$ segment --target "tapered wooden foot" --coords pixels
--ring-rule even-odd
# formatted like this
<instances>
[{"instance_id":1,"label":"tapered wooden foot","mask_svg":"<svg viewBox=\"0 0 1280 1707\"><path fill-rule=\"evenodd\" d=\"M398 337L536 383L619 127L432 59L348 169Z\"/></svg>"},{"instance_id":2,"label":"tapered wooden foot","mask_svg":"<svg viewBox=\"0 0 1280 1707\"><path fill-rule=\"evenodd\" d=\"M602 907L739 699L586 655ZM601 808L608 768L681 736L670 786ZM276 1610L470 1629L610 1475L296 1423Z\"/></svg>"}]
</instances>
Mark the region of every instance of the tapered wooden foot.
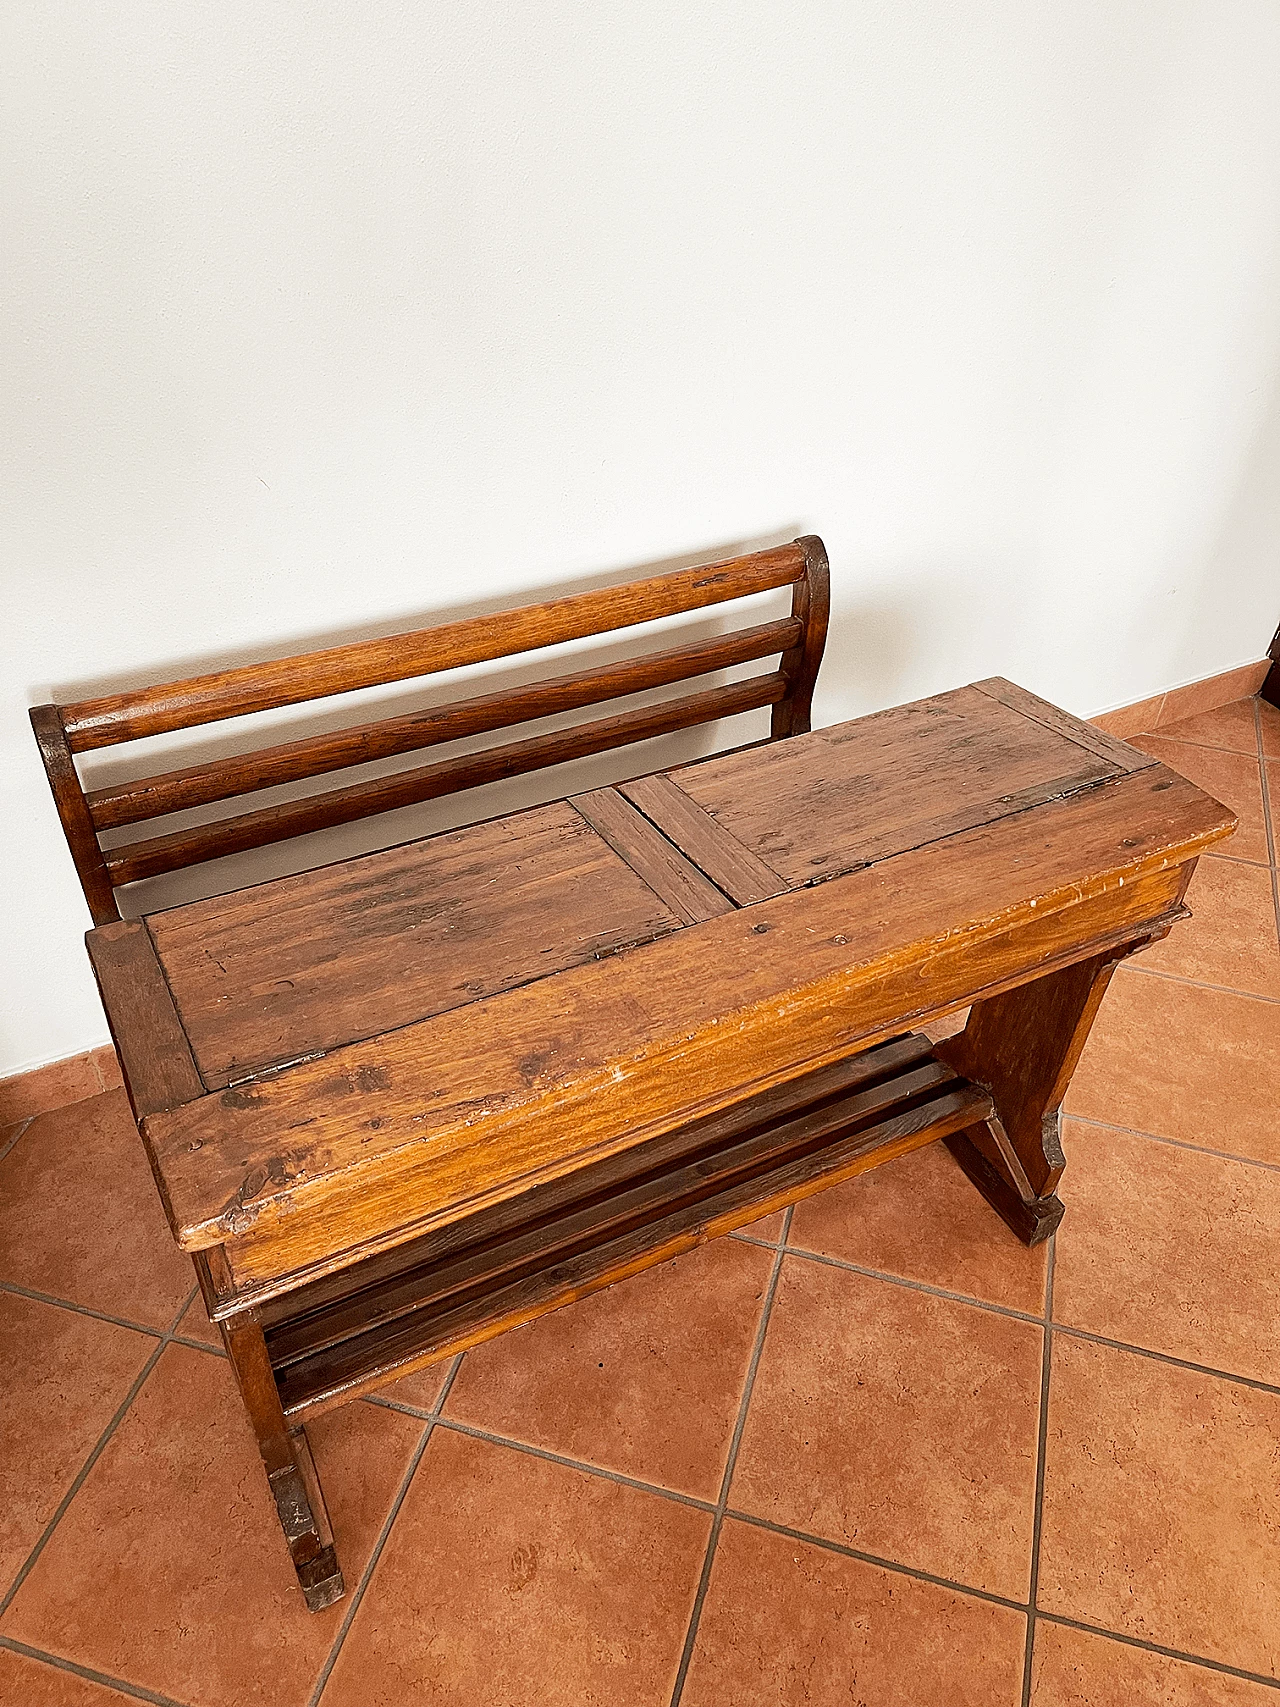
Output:
<instances>
[{"instance_id":1,"label":"tapered wooden foot","mask_svg":"<svg viewBox=\"0 0 1280 1707\"><path fill-rule=\"evenodd\" d=\"M976 1145L977 1131L968 1130L944 1136L944 1142L972 1182L1015 1234L1029 1247L1041 1243L1055 1231L1063 1216L1064 1206L1056 1194L1023 1196Z\"/></svg>"},{"instance_id":2,"label":"tapered wooden foot","mask_svg":"<svg viewBox=\"0 0 1280 1707\"><path fill-rule=\"evenodd\" d=\"M309 1612L320 1612L343 1597L345 1588L343 1576L337 1562L334 1548L331 1544L305 1566L295 1567Z\"/></svg>"},{"instance_id":3,"label":"tapered wooden foot","mask_svg":"<svg viewBox=\"0 0 1280 1707\"><path fill-rule=\"evenodd\" d=\"M289 1431L259 1321L251 1311L222 1326L223 1336L257 1440L287 1546L309 1611L319 1612L341 1598L346 1589L336 1556L331 1527L306 1435L301 1428Z\"/></svg>"}]
</instances>

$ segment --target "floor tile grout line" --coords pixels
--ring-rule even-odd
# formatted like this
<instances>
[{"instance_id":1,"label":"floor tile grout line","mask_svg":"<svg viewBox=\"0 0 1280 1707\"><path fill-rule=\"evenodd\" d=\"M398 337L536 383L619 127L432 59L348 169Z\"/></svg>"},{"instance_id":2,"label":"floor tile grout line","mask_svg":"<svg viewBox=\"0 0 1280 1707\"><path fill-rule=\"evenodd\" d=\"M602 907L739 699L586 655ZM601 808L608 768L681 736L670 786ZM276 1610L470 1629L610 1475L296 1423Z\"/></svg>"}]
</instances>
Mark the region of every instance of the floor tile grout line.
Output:
<instances>
[{"instance_id":1,"label":"floor tile grout line","mask_svg":"<svg viewBox=\"0 0 1280 1707\"><path fill-rule=\"evenodd\" d=\"M1040 1609L1036 1614L1037 1620L1098 1636L1132 1647L1220 1673L1263 1685L1274 1690L1280 1690L1280 1678L1254 1672L1187 1651L1166 1646L1061 1614Z\"/></svg>"},{"instance_id":2,"label":"floor tile grout line","mask_svg":"<svg viewBox=\"0 0 1280 1707\"><path fill-rule=\"evenodd\" d=\"M1154 1348L1100 1334L1057 1319L1018 1310L973 1296L796 1246L762 1246L808 1262L859 1275L1065 1335L1168 1364L1191 1372L1280 1396L1280 1383L1270 1383L1243 1373L1201 1363ZM680 1500L706 1510L715 1510L713 1503L580 1460L473 1425L442 1417L440 1424L507 1447L537 1455L671 1499ZM365 1402L426 1420L431 1412L375 1393L363 1396ZM181 1342L217 1355L214 1348Z\"/></svg>"},{"instance_id":3,"label":"floor tile grout line","mask_svg":"<svg viewBox=\"0 0 1280 1707\"><path fill-rule=\"evenodd\" d=\"M1101 1335L1059 1320L1034 1315L974 1297L887 1272L872 1269L798 1247L787 1245L784 1254L855 1273L908 1289L918 1291L1033 1325L1050 1328L1053 1332L1084 1339L1237 1384L1280 1395L1280 1384L1267 1383L1258 1378L1181 1358L1174 1354Z\"/></svg>"},{"instance_id":4,"label":"floor tile grout line","mask_svg":"<svg viewBox=\"0 0 1280 1707\"><path fill-rule=\"evenodd\" d=\"M1027 1611L1027 1605L967 1584L935 1575L906 1564L846 1546L828 1538L784 1526L745 1510L726 1505L723 1515L851 1558L1023 1612ZM653 1483L630 1478L583 1460L573 1459L442 1416L436 1419L436 1427L451 1430L499 1447L504 1447L576 1470L715 1515L717 1506ZM426 1420L427 1413L388 1400L366 1400Z\"/></svg>"},{"instance_id":5,"label":"floor tile grout line","mask_svg":"<svg viewBox=\"0 0 1280 1707\"><path fill-rule=\"evenodd\" d=\"M440 1412L451 1390L465 1355L462 1351L455 1357L433 1406L427 1415L421 1435L401 1482L395 1498L377 1538L326 1659L308 1699L308 1707L316 1707L329 1681L346 1639L430 1440L440 1419Z\"/></svg>"},{"instance_id":6,"label":"floor tile grout line","mask_svg":"<svg viewBox=\"0 0 1280 1707\"><path fill-rule=\"evenodd\" d=\"M1220 860L1243 865L1256 869L1267 870L1270 862L1265 859L1252 859L1239 854L1225 851L1230 844L1229 838L1223 843L1215 844L1213 851L1201 854L1198 858Z\"/></svg>"},{"instance_id":7,"label":"floor tile grout line","mask_svg":"<svg viewBox=\"0 0 1280 1707\"><path fill-rule=\"evenodd\" d=\"M1054 1334L1063 1335L1167 1364L1186 1371L1280 1397L1280 1385L1179 1357L1173 1354L1115 1339L1064 1323L1054 1322L1050 1324Z\"/></svg>"},{"instance_id":8,"label":"floor tile grout line","mask_svg":"<svg viewBox=\"0 0 1280 1707\"><path fill-rule=\"evenodd\" d=\"M1250 757L1249 753L1235 748L1204 741L1197 741L1184 737L1162 734L1158 730L1143 733L1138 739L1156 738L1165 741L1170 741L1180 745L1189 745L1203 750L1216 752L1239 757Z\"/></svg>"},{"instance_id":9,"label":"floor tile grout line","mask_svg":"<svg viewBox=\"0 0 1280 1707\"><path fill-rule=\"evenodd\" d=\"M52 1536L57 1526L128 1412L166 1347L173 1339L177 1328L198 1293L198 1287L193 1287L180 1307L169 1328L158 1340L122 1402L99 1437L39 1538L23 1563L8 1590L0 1600L0 1618L5 1614Z\"/></svg>"},{"instance_id":10,"label":"floor tile grout line","mask_svg":"<svg viewBox=\"0 0 1280 1707\"><path fill-rule=\"evenodd\" d=\"M707 1513L714 1513L718 1508L714 1502L690 1495L582 1460L577 1459L510 1437L500 1435L450 1417L441 1416L436 1419L437 1427L555 1464Z\"/></svg>"},{"instance_id":11,"label":"floor tile grout line","mask_svg":"<svg viewBox=\"0 0 1280 1707\"><path fill-rule=\"evenodd\" d=\"M954 1579L946 1578L886 1557L865 1552L825 1537L783 1525L748 1511L727 1504L723 1516L844 1557L1025 1614L1030 1605ZM608 1479L622 1480L639 1489L712 1511L711 1505L678 1495L659 1486L621 1478L583 1461L569 1459L439 1416L435 1420L437 1427L450 1428L495 1445L506 1446ZM1190 1652L1162 1648L1099 1626L1089 1625L1062 1615L1037 1609L1037 1618L1078 1628L1196 1664L1235 1673L1232 1668ZM431 1414L392 1401L365 1400L427 1421ZM1238 1672L1241 1677L1254 1678L1257 1674ZM1257 1677L1257 1681L1270 1682L1277 1687L1273 1680Z\"/></svg>"},{"instance_id":12,"label":"floor tile grout line","mask_svg":"<svg viewBox=\"0 0 1280 1707\"><path fill-rule=\"evenodd\" d=\"M0 1149L0 1162L4 1161L24 1134L33 1123L37 1116L33 1115L21 1120L17 1123L16 1129Z\"/></svg>"},{"instance_id":13,"label":"floor tile grout line","mask_svg":"<svg viewBox=\"0 0 1280 1707\"><path fill-rule=\"evenodd\" d=\"M759 1248L774 1250L778 1248L777 1241L765 1240L737 1231L733 1231L726 1235L738 1242L746 1243Z\"/></svg>"},{"instance_id":14,"label":"floor tile grout line","mask_svg":"<svg viewBox=\"0 0 1280 1707\"><path fill-rule=\"evenodd\" d=\"M762 1305L760 1320L746 1374L734 1429L731 1437L719 1496L713 1516L706 1550L674 1683L669 1707L680 1707L702 1616L746 1421L785 1258L795 1206L785 1209L783 1225L775 1249L775 1256Z\"/></svg>"},{"instance_id":15,"label":"floor tile grout line","mask_svg":"<svg viewBox=\"0 0 1280 1707\"><path fill-rule=\"evenodd\" d=\"M1028 1604L882 1556L867 1552L833 1540L784 1525L750 1512L729 1506L724 1513L726 1517L786 1538L878 1568L1023 1614L1029 1612Z\"/></svg>"},{"instance_id":16,"label":"floor tile grout line","mask_svg":"<svg viewBox=\"0 0 1280 1707\"><path fill-rule=\"evenodd\" d=\"M133 1320L117 1316L7 1280L0 1279L0 1291L61 1309L154 1338L164 1338L166 1330L143 1324Z\"/></svg>"},{"instance_id":17,"label":"floor tile grout line","mask_svg":"<svg viewBox=\"0 0 1280 1707\"><path fill-rule=\"evenodd\" d=\"M1131 963L1124 970L1141 975L1178 983L1192 988L1233 995L1242 999L1251 1000L1270 1005L1280 1005L1280 997L1269 996L1256 992L1195 979L1161 969Z\"/></svg>"},{"instance_id":18,"label":"floor tile grout line","mask_svg":"<svg viewBox=\"0 0 1280 1707\"><path fill-rule=\"evenodd\" d=\"M784 1248L784 1254L822 1265L884 1281L897 1286L960 1303L1035 1326L1044 1326L1046 1317L1011 1307L887 1271L878 1270L827 1254L788 1244Z\"/></svg>"},{"instance_id":19,"label":"floor tile grout line","mask_svg":"<svg viewBox=\"0 0 1280 1707\"><path fill-rule=\"evenodd\" d=\"M150 1703L154 1707L186 1707L175 1698L152 1691L147 1688L79 1664L8 1636L0 1634L0 1647L113 1690L126 1697Z\"/></svg>"},{"instance_id":20,"label":"floor tile grout line","mask_svg":"<svg viewBox=\"0 0 1280 1707\"><path fill-rule=\"evenodd\" d=\"M1222 1160L1269 1171L1280 1172L1280 1163L1275 1163L1182 1140L1066 1111L1065 1118L1070 1121L1101 1129L1119 1132Z\"/></svg>"},{"instance_id":21,"label":"floor tile grout line","mask_svg":"<svg viewBox=\"0 0 1280 1707\"><path fill-rule=\"evenodd\" d=\"M1038 1411L1037 1448L1029 1590L1022 1688L1022 1707L1031 1707L1032 1670L1035 1635L1047 1457L1048 1417L1052 1363L1054 1290L1056 1259L1056 1233L1049 1241L1045 1287L1045 1320L1043 1332L1041 1379Z\"/></svg>"},{"instance_id":22,"label":"floor tile grout line","mask_svg":"<svg viewBox=\"0 0 1280 1707\"><path fill-rule=\"evenodd\" d=\"M897 1561L849 1547L828 1538L794 1529L727 1504L720 1515L844 1556L975 1598L1006 1606L1025 1615L1031 1606L952 1579L943 1578ZM714 1506L657 1485L622 1476L585 1461L573 1459L436 1414L435 1424L490 1443L556 1462L570 1468L714 1513ZM1074 1626L1193 1663L1233 1672L1232 1668L1193 1654L1143 1643L1100 1626L1093 1626L1036 1608L1036 1618ZM1018 1317L1042 1326L1049 1332L1064 1333L1155 1358L1159 1361L1181 1362L1143 1348L1108 1340L1052 1322L1046 1314L1046 1318ZM433 1413L373 1394L364 1401L428 1421ZM1242 1379L1204 1366L1181 1364L1181 1366L1229 1380ZM785 1245L772 1247L780 1254L801 1257L811 1255L799 1248ZM859 1270L873 1277L894 1281L899 1278L868 1270ZM940 1293L961 1302L970 1302L961 1295ZM1051 1303L1051 1292L1046 1275L1046 1300ZM1242 1677L1253 1678L1255 1674L1240 1671Z\"/></svg>"},{"instance_id":23,"label":"floor tile grout line","mask_svg":"<svg viewBox=\"0 0 1280 1707\"><path fill-rule=\"evenodd\" d=\"M218 1358L225 1358L226 1354L223 1349L187 1336L176 1335L172 1337L172 1343L180 1345L188 1349L193 1349Z\"/></svg>"}]
</instances>

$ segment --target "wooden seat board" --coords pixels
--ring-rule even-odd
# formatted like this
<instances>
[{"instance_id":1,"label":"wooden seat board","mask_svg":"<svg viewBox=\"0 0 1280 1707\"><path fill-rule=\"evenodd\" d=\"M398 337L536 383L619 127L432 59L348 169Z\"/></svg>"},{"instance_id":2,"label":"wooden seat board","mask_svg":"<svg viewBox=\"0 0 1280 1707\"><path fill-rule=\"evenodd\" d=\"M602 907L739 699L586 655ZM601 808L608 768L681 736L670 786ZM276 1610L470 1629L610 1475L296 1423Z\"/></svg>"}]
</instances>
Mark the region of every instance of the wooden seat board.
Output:
<instances>
[{"instance_id":1,"label":"wooden seat board","mask_svg":"<svg viewBox=\"0 0 1280 1707\"><path fill-rule=\"evenodd\" d=\"M601 964L588 964L293 1067L276 1078L148 1117L143 1123L178 1241L192 1250L230 1239L246 1274L255 1267L254 1241L282 1241L262 1262L268 1266L309 1250L299 1207L359 1202L366 1226L436 1211L443 1221L491 1192L506 1194L575 1166L591 1149L640 1141L679 1109L712 1108L746 1084L788 1077L807 1061L846 1050L891 1014L928 1013L983 985L983 945L1001 939L991 967L1010 965L1009 932L1023 932L1025 976L1069 944L1155 917L1176 904L1175 868L1230 831L1233 815L1172 772L1155 766L823 884L702 923ZM1108 903L1096 921L1054 918L1105 894ZM607 1088L627 1080L626 1115L616 1114Z\"/></svg>"},{"instance_id":2,"label":"wooden seat board","mask_svg":"<svg viewBox=\"0 0 1280 1707\"><path fill-rule=\"evenodd\" d=\"M560 802L150 916L146 921L205 1086L218 1089L267 1068L459 1007L680 928L684 917L646 883L570 804ZM689 866L690 879L706 882Z\"/></svg>"},{"instance_id":3,"label":"wooden seat board","mask_svg":"<svg viewBox=\"0 0 1280 1707\"><path fill-rule=\"evenodd\" d=\"M818 731L806 737L672 771L668 775L715 823L792 885L811 883L862 863L887 858L1124 773L1139 756L1117 743L1103 745L1095 734L1051 706L1057 726L1029 713L1041 703L1028 693L1014 706L973 685Z\"/></svg>"}]
</instances>

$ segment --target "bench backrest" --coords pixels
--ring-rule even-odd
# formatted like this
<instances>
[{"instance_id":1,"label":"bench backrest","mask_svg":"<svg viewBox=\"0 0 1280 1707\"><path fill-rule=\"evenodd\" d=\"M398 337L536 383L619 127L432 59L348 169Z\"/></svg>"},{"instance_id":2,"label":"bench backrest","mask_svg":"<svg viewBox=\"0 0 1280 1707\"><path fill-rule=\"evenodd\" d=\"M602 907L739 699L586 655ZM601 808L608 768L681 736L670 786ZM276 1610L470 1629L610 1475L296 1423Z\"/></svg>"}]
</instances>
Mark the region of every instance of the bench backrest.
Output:
<instances>
[{"instance_id":1,"label":"bench backrest","mask_svg":"<svg viewBox=\"0 0 1280 1707\"><path fill-rule=\"evenodd\" d=\"M31 719L64 829L95 925L120 918L115 890L141 879L771 705L771 740L806 731L826 633L829 599L827 558L821 540L808 535L785 546L483 617L232 669L91 700L32 708ZM793 586L790 617L603 666L88 791L80 780L73 754L271 709L507 657L703 608L786 585ZM777 669L729 684L184 829L103 849L101 832L631 695L780 653Z\"/></svg>"}]
</instances>

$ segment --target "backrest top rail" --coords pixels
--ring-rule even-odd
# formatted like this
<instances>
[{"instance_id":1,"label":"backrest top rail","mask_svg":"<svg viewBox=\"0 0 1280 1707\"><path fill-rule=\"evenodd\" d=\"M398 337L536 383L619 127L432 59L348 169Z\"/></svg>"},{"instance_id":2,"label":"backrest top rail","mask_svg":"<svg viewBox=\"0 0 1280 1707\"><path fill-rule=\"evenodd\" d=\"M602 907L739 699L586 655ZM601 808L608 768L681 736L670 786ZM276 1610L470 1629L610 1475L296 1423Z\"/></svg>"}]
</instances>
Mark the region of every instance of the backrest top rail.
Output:
<instances>
[{"instance_id":1,"label":"backrest top rail","mask_svg":"<svg viewBox=\"0 0 1280 1707\"><path fill-rule=\"evenodd\" d=\"M165 684L62 706L61 721L71 750L86 751L215 721L504 657L705 607L796 582L807 572L804 542L797 541L771 550L523 607L505 613L464 619L450 624L226 670Z\"/></svg>"}]
</instances>

